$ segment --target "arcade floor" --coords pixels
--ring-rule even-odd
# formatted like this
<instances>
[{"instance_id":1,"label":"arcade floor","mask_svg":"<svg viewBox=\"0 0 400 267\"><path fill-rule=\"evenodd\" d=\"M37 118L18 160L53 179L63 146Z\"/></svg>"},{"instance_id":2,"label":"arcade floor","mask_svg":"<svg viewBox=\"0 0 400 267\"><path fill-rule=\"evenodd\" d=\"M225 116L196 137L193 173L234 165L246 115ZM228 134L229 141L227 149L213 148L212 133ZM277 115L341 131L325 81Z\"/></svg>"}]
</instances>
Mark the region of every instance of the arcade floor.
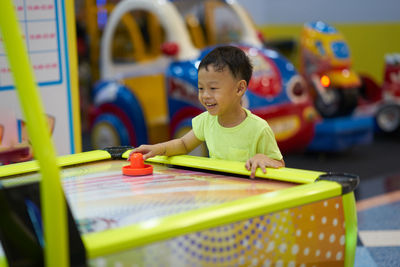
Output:
<instances>
[{"instance_id":1,"label":"arcade floor","mask_svg":"<svg viewBox=\"0 0 400 267\"><path fill-rule=\"evenodd\" d=\"M376 136L372 144L352 148L351 150L338 154L309 154L287 155L285 159L288 167L300 168L312 170L353 173L359 175L361 182L355 192L358 218L358 241L356 253L355 267L374 267L379 266L389 267L400 266L400 136Z\"/></svg>"},{"instance_id":2,"label":"arcade floor","mask_svg":"<svg viewBox=\"0 0 400 267\"><path fill-rule=\"evenodd\" d=\"M355 263L354 267L388 267L400 266L400 136L377 135L372 144L354 147L347 151L333 154L309 153L284 155L287 167L329 172L345 172L359 175L361 182L355 192L357 204L358 222L358 240ZM83 142L83 151L91 150L90 146L84 135Z\"/></svg>"}]
</instances>

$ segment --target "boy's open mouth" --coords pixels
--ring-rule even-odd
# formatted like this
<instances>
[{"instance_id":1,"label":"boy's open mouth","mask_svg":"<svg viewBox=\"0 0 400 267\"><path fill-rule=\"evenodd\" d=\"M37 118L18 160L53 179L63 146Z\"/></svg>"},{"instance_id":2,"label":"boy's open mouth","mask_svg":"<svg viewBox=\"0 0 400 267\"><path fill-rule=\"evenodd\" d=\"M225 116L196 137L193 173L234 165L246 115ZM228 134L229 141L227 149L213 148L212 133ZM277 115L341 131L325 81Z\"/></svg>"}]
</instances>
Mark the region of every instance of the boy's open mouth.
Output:
<instances>
[{"instance_id":1,"label":"boy's open mouth","mask_svg":"<svg viewBox=\"0 0 400 267\"><path fill-rule=\"evenodd\" d=\"M215 104L206 104L208 103L204 104L207 106L205 107L213 107L217 105Z\"/></svg>"}]
</instances>

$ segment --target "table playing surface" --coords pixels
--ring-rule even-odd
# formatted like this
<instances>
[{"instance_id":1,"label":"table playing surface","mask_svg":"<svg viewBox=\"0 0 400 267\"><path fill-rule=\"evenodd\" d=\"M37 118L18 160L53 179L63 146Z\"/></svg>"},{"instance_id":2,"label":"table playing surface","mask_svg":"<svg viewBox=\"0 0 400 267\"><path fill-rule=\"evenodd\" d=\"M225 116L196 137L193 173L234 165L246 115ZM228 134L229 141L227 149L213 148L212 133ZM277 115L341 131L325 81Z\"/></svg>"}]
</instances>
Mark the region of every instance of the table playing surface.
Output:
<instances>
[{"instance_id":1,"label":"table playing surface","mask_svg":"<svg viewBox=\"0 0 400 267\"><path fill-rule=\"evenodd\" d=\"M199 170L178 168L160 164L153 164L154 169L152 175L138 176L129 176L122 174L122 167L129 164L126 160L113 160L88 163L62 169L63 187L69 205L82 233L104 230L146 221L214 205L295 186L296 184L286 182L262 179L250 179L246 177L240 177L228 174L221 174ZM39 179L40 174L28 174L20 177L26 181ZM3 183L15 184L16 180L10 180Z\"/></svg>"}]
</instances>

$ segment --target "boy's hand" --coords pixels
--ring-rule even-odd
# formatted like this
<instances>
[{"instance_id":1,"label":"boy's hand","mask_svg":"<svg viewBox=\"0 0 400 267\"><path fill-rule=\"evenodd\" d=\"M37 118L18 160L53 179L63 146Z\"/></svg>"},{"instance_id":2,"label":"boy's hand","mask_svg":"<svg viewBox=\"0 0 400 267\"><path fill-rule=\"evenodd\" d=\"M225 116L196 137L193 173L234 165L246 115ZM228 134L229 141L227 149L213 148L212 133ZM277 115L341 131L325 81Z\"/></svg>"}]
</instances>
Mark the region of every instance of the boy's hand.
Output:
<instances>
[{"instance_id":1,"label":"boy's hand","mask_svg":"<svg viewBox=\"0 0 400 267\"><path fill-rule=\"evenodd\" d=\"M165 153L165 146L162 144L157 144L153 145L142 145L132 150L129 155L128 160L130 160L131 155L134 153L142 153L143 155L143 160L159 155L164 155Z\"/></svg>"},{"instance_id":2,"label":"boy's hand","mask_svg":"<svg viewBox=\"0 0 400 267\"><path fill-rule=\"evenodd\" d=\"M284 163L283 160L280 161L272 159L267 156L263 154L257 154L251 158L246 162L245 166L247 170L251 171L250 178L254 179L255 177L255 172L259 166L264 174L266 173L266 167L278 168L283 167L284 167Z\"/></svg>"}]
</instances>

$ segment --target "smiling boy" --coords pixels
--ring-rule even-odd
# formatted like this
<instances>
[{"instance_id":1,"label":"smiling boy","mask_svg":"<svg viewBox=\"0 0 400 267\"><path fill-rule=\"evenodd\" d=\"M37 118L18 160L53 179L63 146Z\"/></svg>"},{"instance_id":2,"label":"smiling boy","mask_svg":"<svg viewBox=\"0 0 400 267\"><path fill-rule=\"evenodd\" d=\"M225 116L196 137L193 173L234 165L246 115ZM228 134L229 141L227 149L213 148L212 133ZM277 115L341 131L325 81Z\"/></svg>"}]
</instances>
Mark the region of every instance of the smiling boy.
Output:
<instances>
[{"instance_id":1,"label":"smiling boy","mask_svg":"<svg viewBox=\"0 0 400 267\"><path fill-rule=\"evenodd\" d=\"M203 142L206 142L210 157L213 158L246 162L244 167L251 172L250 177L254 179L256 169L260 167L265 174L267 167L279 168L285 166L282 155L277 145L274 134L266 121L255 115L241 105L242 98L247 89L252 73L252 66L248 57L242 50L234 46L219 46L206 55L201 62L198 69L198 99L207 110L192 120L193 129L180 138L153 145L141 145L130 153L141 152L144 159L159 155L172 156L182 154L187 154Z\"/></svg>"}]
</instances>

